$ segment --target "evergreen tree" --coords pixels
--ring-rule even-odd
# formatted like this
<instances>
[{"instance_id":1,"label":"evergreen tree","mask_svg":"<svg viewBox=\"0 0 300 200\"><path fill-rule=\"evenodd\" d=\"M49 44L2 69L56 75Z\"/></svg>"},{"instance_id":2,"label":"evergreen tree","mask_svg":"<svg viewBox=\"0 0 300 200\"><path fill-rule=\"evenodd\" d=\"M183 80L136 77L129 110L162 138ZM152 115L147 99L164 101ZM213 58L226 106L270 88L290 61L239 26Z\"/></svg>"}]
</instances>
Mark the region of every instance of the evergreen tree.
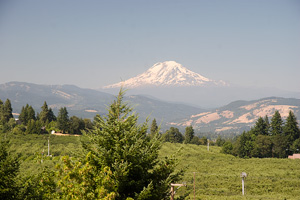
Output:
<instances>
[{"instance_id":1,"label":"evergreen tree","mask_svg":"<svg viewBox=\"0 0 300 200\"><path fill-rule=\"evenodd\" d=\"M56 121L57 120L55 115L54 114L52 109L50 107L49 109L48 112L49 110L48 115L48 120L49 122Z\"/></svg>"},{"instance_id":2,"label":"evergreen tree","mask_svg":"<svg viewBox=\"0 0 300 200\"><path fill-rule=\"evenodd\" d=\"M11 103L9 99L7 99L4 104L3 106L2 113L3 118L2 119L4 123L6 123L12 118L13 118Z\"/></svg>"},{"instance_id":3,"label":"evergreen tree","mask_svg":"<svg viewBox=\"0 0 300 200\"><path fill-rule=\"evenodd\" d=\"M45 124L48 120L49 123L48 115L49 117L49 111L48 106L46 102L46 100L41 108L42 109L40 113L39 114L39 120L43 123Z\"/></svg>"},{"instance_id":4,"label":"evergreen tree","mask_svg":"<svg viewBox=\"0 0 300 200\"><path fill-rule=\"evenodd\" d=\"M169 158L159 159L158 155L161 144L158 133L151 139L147 138L146 134L148 129L147 122L140 125L137 124L138 116L130 111L133 110L128 105L123 103L124 92L121 90L116 100L110 105L107 116L103 117L98 116L94 129L86 133L90 138L89 142L83 144L84 149L87 151L87 156L81 162L73 164L69 162L70 160L66 159L66 164L67 168L61 167L63 174L65 169L71 169L71 175L66 174L60 185L68 191L63 192L74 199L79 198L85 199L90 194L92 199L123 199L130 198L143 200L152 199L169 199L169 185L179 180L181 173L174 173L175 160ZM73 188L64 186L76 183ZM82 185L76 188L77 183Z\"/></svg>"},{"instance_id":5,"label":"evergreen tree","mask_svg":"<svg viewBox=\"0 0 300 200\"><path fill-rule=\"evenodd\" d=\"M18 193L18 188L16 182L16 177L19 170L19 161L17 157L13 157L8 151L9 147L9 142L7 141L0 140L0 192L0 198L3 199L16 199L16 197Z\"/></svg>"},{"instance_id":6,"label":"evergreen tree","mask_svg":"<svg viewBox=\"0 0 300 200\"><path fill-rule=\"evenodd\" d=\"M203 137L199 139L200 146L201 145L207 145L208 141L207 137L203 136Z\"/></svg>"},{"instance_id":7,"label":"evergreen tree","mask_svg":"<svg viewBox=\"0 0 300 200\"><path fill-rule=\"evenodd\" d=\"M3 117L3 102L0 98L0 124L4 124Z\"/></svg>"},{"instance_id":8,"label":"evergreen tree","mask_svg":"<svg viewBox=\"0 0 300 200\"><path fill-rule=\"evenodd\" d=\"M266 126L266 131L264 131L268 134L266 135L270 135L270 124L268 116L266 115L264 119Z\"/></svg>"},{"instance_id":9,"label":"evergreen tree","mask_svg":"<svg viewBox=\"0 0 300 200\"><path fill-rule=\"evenodd\" d=\"M34 119L32 119L28 121L27 126L25 133L26 134L41 134L42 131L41 130L42 126L40 121L37 120L36 122Z\"/></svg>"},{"instance_id":10,"label":"evergreen tree","mask_svg":"<svg viewBox=\"0 0 300 200\"><path fill-rule=\"evenodd\" d=\"M116 187L117 183L114 179L112 172L108 167L104 167L101 169L92 162L95 158L93 154L89 153L79 162L74 162L68 157L63 157L63 166L58 165L59 170L58 175L60 178L58 182L59 191L58 195L60 198L55 199L65 199L88 200L100 199L103 200L112 200L116 199L117 195Z\"/></svg>"},{"instance_id":11,"label":"evergreen tree","mask_svg":"<svg viewBox=\"0 0 300 200\"><path fill-rule=\"evenodd\" d=\"M170 129L166 131L167 132L163 135L165 142L178 143L182 143L184 139L182 134L180 133L179 129L174 127L170 127Z\"/></svg>"},{"instance_id":12,"label":"evergreen tree","mask_svg":"<svg viewBox=\"0 0 300 200\"><path fill-rule=\"evenodd\" d=\"M31 119L36 120L34 108L33 110L32 106L29 106L27 103L25 107L23 106L21 110L21 112L19 116L19 120L25 125L27 125L27 124Z\"/></svg>"},{"instance_id":13,"label":"evergreen tree","mask_svg":"<svg viewBox=\"0 0 300 200\"><path fill-rule=\"evenodd\" d=\"M222 146L222 148L221 153L228 154L232 154L233 146L233 145L230 141L226 141Z\"/></svg>"},{"instance_id":14,"label":"evergreen tree","mask_svg":"<svg viewBox=\"0 0 300 200\"><path fill-rule=\"evenodd\" d=\"M289 146L292 146L293 142L300 137L300 131L298 125L298 123L296 117L292 111L289 111L289 114L286 120L286 122L284 126L283 125L283 130L284 134L287 138Z\"/></svg>"},{"instance_id":15,"label":"evergreen tree","mask_svg":"<svg viewBox=\"0 0 300 200\"><path fill-rule=\"evenodd\" d=\"M272 144L273 142L272 151L272 155L273 157L282 158L286 158L288 155L290 150L289 147L288 142L288 138L284 135L275 135L273 136L272 137Z\"/></svg>"},{"instance_id":16,"label":"evergreen tree","mask_svg":"<svg viewBox=\"0 0 300 200\"><path fill-rule=\"evenodd\" d=\"M271 135L281 135L282 133L282 128L283 122L280 114L278 110L276 110L271 120L270 129L271 127Z\"/></svg>"},{"instance_id":17,"label":"evergreen tree","mask_svg":"<svg viewBox=\"0 0 300 200\"><path fill-rule=\"evenodd\" d=\"M252 157L252 153L254 146L253 138L250 131L249 132L245 132L245 130L237 140L235 143L234 149L233 150L237 156L244 158L248 158Z\"/></svg>"},{"instance_id":18,"label":"evergreen tree","mask_svg":"<svg viewBox=\"0 0 300 200\"><path fill-rule=\"evenodd\" d=\"M293 143L291 150L294 152L292 153L300 153L300 138L296 139Z\"/></svg>"},{"instance_id":19,"label":"evergreen tree","mask_svg":"<svg viewBox=\"0 0 300 200\"><path fill-rule=\"evenodd\" d=\"M258 135L255 140L253 152L252 150L252 156L255 157L263 158L268 157L272 157L272 146L273 148L272 138L270 136L264 135Z\"/></svg>"},{"instance_id":20,"label":"evergreen tree","mask_svg":"<svg viewBox=\"0 0 300 200\"><path fill-rule=\"evenodd\" d=\"M20 113L19 118L19 120L23 123L21 124L25 124L26 126L27 122L27 111L23 105Z\"/></svg>"},{"instance_id":21,"label":"evergreen tree","mask_svg":"<svg viewBox=\"0 0 300 200\"><path fill-rule=\"evenodd\" d=\"M267 129L267 125L265 121L262 117L259 117L258 120L257 120L255 125L254 128L252 128L253 133L256 135L268 135Z\"/></svg>"},{"instance_id":22,"label":"evergreen tree","mask_svg":"<svg viewBox=\"0 0 300 200\"><path fill-rule=\"evenodd\" d=\"M200 145L201 143L201 139L199 137L195 136L194 136L191 141L190 143L193 144Z\"/></svg>"},{"instance_id":23,"label":"evergreen tree","mask_svg":"<svg viewBox=\"0 0 300 200\"><path fill-rule=\"evenodd\" d=\"M69 126L69 119L68 112L66 108L67 107L64 107L60 109L58 115L57 119L57 123L58 129L59 129L64 133L68 130Z\"/></svg>"},{"instance_id":24,"label":"evergreen tree","mask_svg":"<svg viewBox=\"0 0 300 200\"><path fill-rule=\"evenodd\" d=\"M35 122L34 127L35 128L34 131L35 134L41 134L42 132L42 126L41 122L37 120L37 121L32 120Z\"/></svg>"},{"instance_id":25,"label":"evergreen tree","mask_svg":"<svg viewBox=\"0 0 300 200\"><path fill-rule=\"evenodd\" d=\"M192 126L187 126L185 129L185 143L187 143L187 144L191 143L192 140L194 136L194 130Z\"/></svg>"},{"instance_id":26,"label":"evergreen tree","mask_svg":"<svg viewBox=\"0 0 300 200\"><path fill-rule=\"evenodd\" d=\"M223 139L222 139L220 135L219 135L216 140L216 145L222 147L223 145L226 141ZM231 142L230 141L230 143L231 143Z\"/></svg>"},{"instance_id":27,"label":"evergreen tree","mask_svg":"<svg viewBox=\"0 0 300 200\"><path fill-rule=\"evenodd\" d=\"M152 137L157 133L158 129L157 123L155 117L152 122L150 132L150 136Z\"/></svg>"},{"instance_id":28,"label":"evergreen tree","mask_svg":"<svg viewBox=\"0 0 300 200\"><path fill-rule=\"evenodd\" d=\"M30 119L36 120L35 113L35 112L32 106L29 106L27 110L27 120L32 120Z\"/></svg>"},{"instance_id":29,"label":"evergreen tree","mask_svg":"<svg viewBox=\"0 0 300 200\"><path fill-rule=\"evenodd\" d=\"M18 193L18 199L27 200L31 199L36 200L47 200L58 199L57 192L56 190L57 186L55 178L55 172L51 171L47 168L43 168L41 172L40 173L28 176L21 179L19 184L21 185L20 191Z\"/></svg>"},{"instance_id":30,"label":"evergreen tree","mask_svg":"<svg viewBox=\"0 0 300 200\"><path fill-rule=\"evenodd\" d=\"M81 130L84 130L85 128L85 124L83 120L75 116L73 116L70 118L69 125L69 132L73 134L81 134Z\"/></svg>"},{"instance_id":31,"label":"evergreen tree","mask_svg":"<svg viewBox=\"0 0 300 200\"><path fill-rule=\"evenodd\" d=\"M84 129L89 130L93 129L93 124L91 120L92 119L83 119L84 125Z\"/></svg>"},{"instance_id":32,"label":"evergreen tree","mask_svg":"<svg viewBox=\"0 0 300 200\"><path fill-rule=\"evenodd\" d=\"M49 122L56 121L56 117L53 112L54 111L50 108L48 108L48 106L46 102L46 100L41 108L42 110L39 114L39 120L44 124L51 123Z\"/></svg>"}]
</instances>

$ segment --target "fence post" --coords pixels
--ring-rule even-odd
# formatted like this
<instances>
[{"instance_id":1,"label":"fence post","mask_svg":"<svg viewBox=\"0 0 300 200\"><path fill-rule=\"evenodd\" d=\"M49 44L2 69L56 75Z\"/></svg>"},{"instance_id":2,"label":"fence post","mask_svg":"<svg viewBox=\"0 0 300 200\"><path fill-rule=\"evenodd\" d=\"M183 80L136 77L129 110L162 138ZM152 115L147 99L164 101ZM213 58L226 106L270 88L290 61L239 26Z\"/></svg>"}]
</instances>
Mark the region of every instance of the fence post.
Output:
<instances>
[{"instance_id":1,"label":"fence post","mask_svg":"<svg viewBox=\"0 0 300 200\"><path fill-rule=\"evenodd\" d=\"M242 195L246 194L245 193L245 179L247 176L248 175L244 172L242 172L240 176L242 179Z\"/></svg>"}]
</instances>

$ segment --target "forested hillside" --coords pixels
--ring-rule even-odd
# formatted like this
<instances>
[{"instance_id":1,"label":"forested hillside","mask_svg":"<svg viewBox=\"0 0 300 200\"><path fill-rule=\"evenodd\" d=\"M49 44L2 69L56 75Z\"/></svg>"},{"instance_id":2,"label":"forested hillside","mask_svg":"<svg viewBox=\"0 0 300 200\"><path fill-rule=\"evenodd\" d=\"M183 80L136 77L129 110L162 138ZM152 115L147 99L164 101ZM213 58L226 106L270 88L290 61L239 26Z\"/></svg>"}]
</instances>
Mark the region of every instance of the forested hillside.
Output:
<instances>
[{"instance_id":1,"label":"forested hillside","mask_svg":"<svg viewBox=\"0 0 300 200\"><path fill-rule=\"evenodd\" d=\"M224 143L222 151L225 153L232 154L237 156L246 158L253 157L265 158L266 157L272 157L285 158L289 155L295 154L299 153L300 145L300 131L297 119L293 112L291 110L284 123L279 111L276 111L269 122L268 116L263 117L265 118L260 117L250 131L246 132L236 138L232 141L229 140Z\"/></svg>"}]
</instances>

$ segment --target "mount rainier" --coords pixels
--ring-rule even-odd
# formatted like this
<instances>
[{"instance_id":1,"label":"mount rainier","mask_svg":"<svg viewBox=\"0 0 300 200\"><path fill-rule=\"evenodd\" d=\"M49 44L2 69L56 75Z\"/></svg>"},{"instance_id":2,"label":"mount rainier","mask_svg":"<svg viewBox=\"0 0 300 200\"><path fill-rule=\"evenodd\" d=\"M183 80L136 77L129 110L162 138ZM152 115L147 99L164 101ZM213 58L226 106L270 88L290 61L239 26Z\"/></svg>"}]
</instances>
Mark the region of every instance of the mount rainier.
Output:
<instances>
[{"instance_id":1,"label":"mount rainier","mask_svg":"<svg viewBox=\"0 0 300 200\"><path fill-rule=\"evenodd\" d=\"M227 86L228 84L223 81L218 81L212 80L201 75L197 73L191 71L180 64L174 61L166 61L164 62L160 62L155 64L145 72L141 74L122 82L121 82L103 87L107 89L110 88L118 88L122 86L126 88L134 88L152 86Z\"/></svg>"}]
</instances>

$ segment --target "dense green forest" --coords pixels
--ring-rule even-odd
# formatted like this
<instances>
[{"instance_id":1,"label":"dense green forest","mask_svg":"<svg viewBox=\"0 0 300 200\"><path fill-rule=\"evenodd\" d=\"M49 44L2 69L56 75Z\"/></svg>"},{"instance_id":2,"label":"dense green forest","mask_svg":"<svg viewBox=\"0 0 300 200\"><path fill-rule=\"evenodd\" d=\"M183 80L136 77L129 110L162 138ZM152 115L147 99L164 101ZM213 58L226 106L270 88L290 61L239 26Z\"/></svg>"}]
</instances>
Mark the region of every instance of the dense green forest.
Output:
<instances>
[{"instance_id":1,"label":"dense green forest","mask_svg":"<svg viewBox=\"0 0 300 200\"><path fill-rule=\"evenodd\" d=\"M299 153L300 145L300 131L297 120L293 112L291 110L285 122L283 122L279 112L275 111L274 115L271 117L271 123L266 115L265 118L260 117L250 131L244 132L239 136L232 141L223 141L223 145L222 152L225 153L230 154L244 158L256 157L261 158L275 157L280 158L285 158L294 153Z\"/></svg>"},{"instance_id":2,"label":"dense green forest","mask_svg":"<svg viewBox=\"0 0 300 200\"><path fill-rule=\"evenodd\" d=\"M23 106L18 122L13 118L10 100L0 101L0 177L0 193L1 199L170 199L170 183L185 183L188 187L181 187L176 192L175 199L194 199L194 194L196 199L242 199L240 172L247 172L246 185L246 199L298 199L300 191L299 160L271 158L259 159L263 157L276 157L285 158L290 153L297 152L299 140L299 127L296 119L292 112L284 123L276 111L270 122L267 118L259 118L255 125L250 131L230 140L219 137L214 142L204 137L196 137L192 126L187 126L183 135L174 127L161 134L154 118L148 129L148 122L137 124L138 115L134 114L131 108L122 101L124 95L122 91L114 102L110 105L106 116L95 116L93 122L88 119L81 119L75 116L69 118L67 108L61 108L56 117L45 101L40 113L36 113L30 105ZM69 136L58 136L50 134L52 130L63 133ZM211 145L208 152L207 143Z\"/></svg>"}]
</instances>

